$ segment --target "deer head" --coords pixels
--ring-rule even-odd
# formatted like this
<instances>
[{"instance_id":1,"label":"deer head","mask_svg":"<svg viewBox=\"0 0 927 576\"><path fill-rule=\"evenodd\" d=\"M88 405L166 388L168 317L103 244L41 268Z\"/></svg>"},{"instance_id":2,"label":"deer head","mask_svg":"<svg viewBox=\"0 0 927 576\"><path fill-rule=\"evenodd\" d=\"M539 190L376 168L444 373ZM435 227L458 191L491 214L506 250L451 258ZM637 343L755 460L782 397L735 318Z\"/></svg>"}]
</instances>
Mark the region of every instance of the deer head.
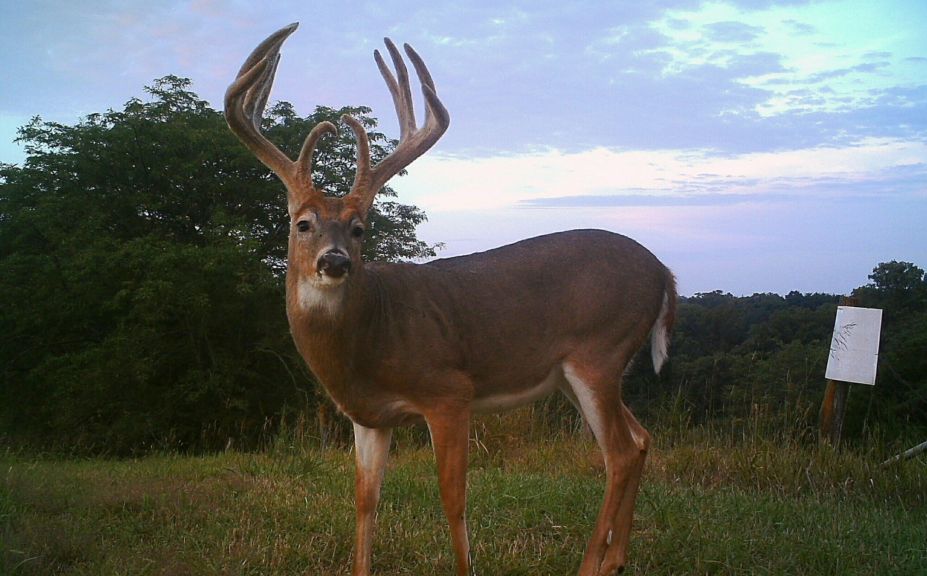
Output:
<instances>
[{"instance_id":1,"label":"deer head","mask_svg":"<svg viewBox=\"0 0 927 576\"><path fill-rule=\"evenodd\" d=\"M283 42L297 29L296 22L269 36L248 57L225 95L225 115L231 130L286 185L291 228L288 252L288 282L297 287L298 302L305 308L331 304L350 277L362 273L361 252L368 216L376 195L391 177L397 174L436 143L449 126L449 114L437 96L431 75L419 55L407 44L403 47L418 74L426 109L424 125L416 126L408 72L400 52L387 37L385 44L395 69L395 76L377 50L373 55L392 96L400 124L400 140L396 148L375 166L371 166L368 136L361 122L346 114L341 119L354 132L357 142L357 167L351 192L342 198L326 195L312 180L313 152L320 138L327 133L337 133L337 127L329 122L318 123L309 133L297 159L293 161L261 133L261 119L274 79Z\"/></svg>"}]
</instances>

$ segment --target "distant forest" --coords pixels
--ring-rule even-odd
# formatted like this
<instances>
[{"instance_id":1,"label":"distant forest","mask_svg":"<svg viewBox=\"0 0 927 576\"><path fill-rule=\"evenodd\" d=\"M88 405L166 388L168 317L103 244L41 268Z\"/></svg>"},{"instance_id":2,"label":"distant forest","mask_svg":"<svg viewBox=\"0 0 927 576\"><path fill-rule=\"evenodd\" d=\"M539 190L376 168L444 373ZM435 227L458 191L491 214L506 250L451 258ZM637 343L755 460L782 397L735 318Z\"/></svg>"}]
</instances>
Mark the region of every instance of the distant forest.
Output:
<instances>
[{"instance_id":1,"label":"distant forest","mask_svg":"<svg viewBox=\"0 0 927 576\"><path fill-rule=\"evenodd\" d=\"M72 127L36 118L19 131L28 154L23 166L0 166L0 443L80 453L136 454L154 450L207 451L228 446L257 447L289 419L327 414L326 401L290 342L283 297L287 220L283 187L230 135L222 115L190 91L190 81L168 75L147 88L148 99L131 99L122 110L90 115ZM824 385L824 370L839 296L823 294L757 294L746 298L714 291L682 299L668 365L658 378L642 360L627 375L624 397L648 425L759 422L794 429L812 438ZM911 262L874 263L870 283L854 291L861 305L884 309L879 378L876 387L853 386L845 431L850 439L873 435L888 439L927 437L927 281L923 270ZM415 227L426 217L418 208L393 201L386 187L370 217L367 258L382 260L423 259L436 251L416 238ZM350 113L364 121L370 134L374 162L396 145L379 132L368 108L319 109L302 118L285 101L270 109L263 130L280 147L295 156L311 125ZM344 194L353 178L354 142L346 133L320 143L315 166L329 190ZM570 425L577 416L560 401L550 401L535 413L555 425Z\"/></svg>"},{"instance_id":2,"label":"distant forest","mask_svg":"<svg viewBox=\"0 0 927 576\"><path fill-rule=\"evenodd\" d=\"M646 373L642 362L630 375L625 395L637 411L658 418L684 418L695 425L714 420L736 420L747 426L755 420L816 439L817 420L826 381L824 377L839 296L819 293L759 294L737 297L717 291L682 299L668 369L658 378ZM860 306L883 309L882 333L876 386L851 385L844 435L851 440L874 434L885 440L909 436L922 439L927 436L927 287L924 271L911 263L894 261L877 265L870 276L871 282L852 291Z\"/></svg>"}]
</instances>

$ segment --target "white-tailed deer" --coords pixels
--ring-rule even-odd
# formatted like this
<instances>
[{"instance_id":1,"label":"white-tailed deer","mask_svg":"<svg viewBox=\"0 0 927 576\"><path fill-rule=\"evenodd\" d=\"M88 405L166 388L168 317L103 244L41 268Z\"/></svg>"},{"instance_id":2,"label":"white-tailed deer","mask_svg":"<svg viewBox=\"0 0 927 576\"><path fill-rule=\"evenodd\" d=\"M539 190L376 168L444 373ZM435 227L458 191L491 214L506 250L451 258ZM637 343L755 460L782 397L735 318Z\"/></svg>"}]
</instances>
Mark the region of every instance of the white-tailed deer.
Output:
<instances>
[{"instance_id":1,"label":"white-tailed deer","mask_svg":"<svg viewBox=\"0 0 927 576\"><path fill-rule=\"evenodd\" d=\"M635 501L650 437L621 400L621 379L630 361L650 336L653 365L658 372L667 355L668 336L674 320L676 297L674 276L652 253L627 237L603 231L579 230L542 236L478 254L415 264L364 263L361 258L367 215L381 186L436 143L450 123L424 62L410 46L404 46L421 83L426 108L424 124L416 126L408 74L400 51L387 39L395 76L377 51L373 54L393 98L401 129L399 145L376 166L371 166L367 133L354 117L342 117L357 138L357 169L352 191L344 198L326 197L311 179L313 147L324 133L337 131L328 121L313 127L295 163L260 134L261 117L274 77L282 43L298 27L295 23L270 35L247 59L225 95L225 114L232 131L287 186L290 223L286 304L292 334L299 351L336 404L354 423L356 450L356 545L353 575L369 575L375 515L393 427L424 420L429 428L437 463L442 503L448 519L459 576L472 573L465 511L469 424L471 413L510 409L559 390L581 411L604 455L606 478L604 501L578 574L584 576L611 574L624 567Z\"/></svg>"}]
</instances>

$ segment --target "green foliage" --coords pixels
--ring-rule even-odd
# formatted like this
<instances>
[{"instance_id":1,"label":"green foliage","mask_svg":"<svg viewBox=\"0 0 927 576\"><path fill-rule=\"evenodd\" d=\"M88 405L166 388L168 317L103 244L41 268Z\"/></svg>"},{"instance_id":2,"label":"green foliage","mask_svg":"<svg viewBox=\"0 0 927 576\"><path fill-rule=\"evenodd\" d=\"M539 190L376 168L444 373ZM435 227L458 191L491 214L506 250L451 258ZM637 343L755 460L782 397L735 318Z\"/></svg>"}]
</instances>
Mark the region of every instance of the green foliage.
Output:
<instances>
[{"instance_id":1,"label":"green foliage","mask_svg":"<svg viewBox=\"0 0 927 576\"><path fill-rule=\"evenodd\" d=\"M927 277L922 269L911 263L893 261L879 264L869 276L871 283L857 289L854 294L865 302L865 305L884 309L889 320L895 320L907 315L919 313L927 306Z\"/></svg>"},{"instance_id":2,"label":"green foliage","mask_svg":"<svg viewBox=\"0 0 927 576\"><path fill-rule=\"evenodd\" d=\"M769 428L792 431L799 437L815 440L818 411L823 397L827 356L839 297L833 295L790 293L784 297L773 294L757 294L747 297L737 297L717 291L681 299L669 362L659 378L654 377L648 362L639 361L627 379L625 397L643 420L684 425L722 420L745 429L761 418ZM923 270L910 263L889 262L878 265L870 277L873 282L854 291L862 306L884 309L878 381L876 387L852 386L844 432L849 439L875 434L887 439L903 437L919 441L927 431L927 314L927 286Z\"/></svg>"},{"instance_id":3,"label":"green foliage","mask_svg":"<svg viewBox=\"0 0 927 576\"><path fill-rule=\"evenodd\" d=\"M197 449L224 446L229 440L254 442L279 420L286 407L301 409L316 402L319 396L288 337L282 285L288 227L284 187L230 134L223 116L189 90L190 81L168 75L146 89L150 100L131 99L122 110L91 115L72 127L35 118L19 132L28 154L24 167L0 165L0 327L0 435L33 442L121 454L158 447ZM414 233L424 216L416 207L384 202L377 205L370 224L369 257L380 259L416 258L434 254ZM299 147L312 124L351 112L372 130L376 124L366 108L322 109L303 119L288 104L280 102L267 117L267 133L285 149ZM348 135L319 143L316 180L342 195L353 180L354 146ZM387 154L395 144L374 131L370 136L375 159Z\"/></svg>"},{"instance_id":4,"label":"green foliage","mask_svg":"<svg viewBox=\"0 0 927 576\"><path fill-rule=\"evenodd\" d=\"M785 297L774 294L758 294L748 297L736 297L716 291L681 299L669 362L659 378L653 376L651 367L645 362L639 362L630 373L625 394L632 406L645 420L674 420L691 424L720 419L731 420L746 427L760 415L775 419L778 426L810 432L815 413L814 408L824 384L823 376L836 307L837 296L791 293Z\"/></svg>"},{"instance_id":5,"label":"green foliage","mask_svg":"<svg viewBox=\"0 0 927 576\"><path fill-rule=\"evenodd\" d=\"M879 372L876 387L851 395L848 410L852 423L870 420L878 422L883 434L895 436L909 432L913 439L922 440L927 428L927 277L924 270L911 263L893 261L877 265L869 277L872 282L853 292L863 306L883 309L882 338L880 344Z\"/></svg>"}]
</instances>

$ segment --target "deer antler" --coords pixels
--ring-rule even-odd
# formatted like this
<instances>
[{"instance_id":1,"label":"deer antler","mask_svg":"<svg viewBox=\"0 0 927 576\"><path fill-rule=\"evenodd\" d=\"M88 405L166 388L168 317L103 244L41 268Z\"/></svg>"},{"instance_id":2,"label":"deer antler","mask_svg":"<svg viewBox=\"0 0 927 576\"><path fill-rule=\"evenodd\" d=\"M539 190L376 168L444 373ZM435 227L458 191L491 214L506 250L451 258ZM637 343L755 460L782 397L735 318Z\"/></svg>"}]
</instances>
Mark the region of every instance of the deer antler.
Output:
<instances>
[{"instance_id":1,"label":"deer antler","mask_svg":"<svg viewBox=\"0 0 927 576\"><path fill-rule=\"evenodd\" d=\"M398 146L372 169L370 165L369 145L366 132L360 122L347 114L341 117L355 132L358 144L357 169L351 195L359 196L365 209L369 209L377 192L393 176L397 174L436 143L447 129L450 121L449 114L437 95L433 80L424 62L411 46L405 43L404 48L415 69L421 83L426 106L425 122L421 128L416 128L416 124L407 68L399 51L389 38L384 38L385 43L396 71L395 78L378 51L374 53L378 67L390 91L400 124L400 140Z\"/></svg>"},{"instance_id":2,"label":"deer antler","mask_svg":"<svg viewBox=\"0 0 927 576\"><path fill-rule=\"evenodd\" d=\"M289 192L291 207L297 195L320 195L311 178L312 155L317 142L324 133L337 133L337 128L327 120L316 125L307 137L296 163L290 159L261 133L262 116L274 79L280 57L279 51L283 43L298 27L297 22L275 32L261 43L248 57L225 95L225 116L230 128L253 153L284 182ZM365 213L370 208L377 192L390 179L436 143L449 126L449 114L437 96L433 80L421 57L406 43L404 48L418 75L426 103L426 117L422 128L416 128L416 124L407 69L400 52L387 37L385 43L396 71L395 78L378 51L374 53L377 64L392 96L400 124L400 140L398 146L375 167L371 167L369 143L365 127L349 114L341 117L355 133L357 141L357 170L350 195L359 199Z\"/></svg>"},{"instance_id":3,"label":"deer antler","mask_svg":"<svg viewBox=\"0 0 927 576\"><path fill-rule=\"evenodd\" d=\"M315 146L321 136L326 133L337 133L337 129L332 123L325 121L317 124L306 138L298 159L295 163L265 137L261 132L262 115L272 86L280 57L279 51L283 43L298 27L298 23L294 23L275 32L256 47L243 64L235 80L228 88L225 95L225 115L229 127L254 154L283 181L291 194L320 194L313 184L311 177L312 158Z\"/></svg>"}]
</instances>

